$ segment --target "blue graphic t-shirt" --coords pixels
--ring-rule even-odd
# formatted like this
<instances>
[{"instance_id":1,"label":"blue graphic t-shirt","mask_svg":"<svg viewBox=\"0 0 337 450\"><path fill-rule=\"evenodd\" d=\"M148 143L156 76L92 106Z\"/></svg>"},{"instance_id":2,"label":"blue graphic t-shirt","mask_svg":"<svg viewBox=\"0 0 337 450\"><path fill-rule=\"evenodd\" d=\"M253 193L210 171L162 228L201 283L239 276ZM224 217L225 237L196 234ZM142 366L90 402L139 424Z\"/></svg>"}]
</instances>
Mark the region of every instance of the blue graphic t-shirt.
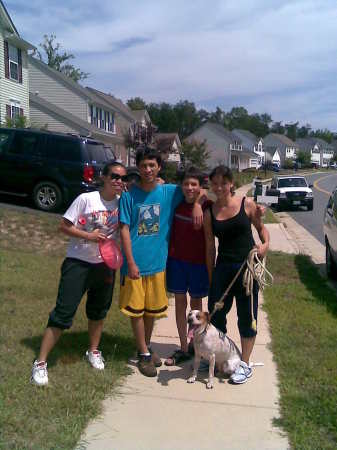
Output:
<instances>
[{"instance_id":1,"label":"blue graphic t-shirt","mask_svg":"<svg viewBox=\"0 0 337 450\"><path fill-rule=\"evenodd\" d=\"M182 192L179 186L168 184L157 185L155 189L149 192L144 191L135 184L130 191L122 194L120 201L120 222L129 225L133 257L139 269L141 276L154 274L165 270L168 251L168 247L170 235L170 229L174 214L174 210L183 198ZM124 258L124 264L121 270L122 275L127 275L127 269L126 258Z\"/></svg>"}]
</instances>

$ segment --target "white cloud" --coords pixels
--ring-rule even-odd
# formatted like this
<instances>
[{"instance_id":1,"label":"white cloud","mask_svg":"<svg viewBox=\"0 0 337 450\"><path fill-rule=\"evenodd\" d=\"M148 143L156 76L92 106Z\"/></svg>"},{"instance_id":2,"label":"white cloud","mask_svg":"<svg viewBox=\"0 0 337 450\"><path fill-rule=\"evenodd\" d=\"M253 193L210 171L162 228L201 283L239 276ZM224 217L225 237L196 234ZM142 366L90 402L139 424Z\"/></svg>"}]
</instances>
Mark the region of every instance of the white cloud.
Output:
<instances>
[{"instance_id":1,"label":"white cloud","mask_svg":"<svg viewBox=\"0 0 337 450\"><path fill-rule=\"evenodd\" d=\"M337 3L333 0L243 0L234 2L217 0L212 1L144 0L103 2L99 5L87 0L51 1L31 0L28 8L23 0L5 2L13 20L23 37L37 44L42 40L42 35L54 32L66 50L73 52L76 56L75 64L91 74L88 84L110 92L125 99L135 96L142 96L148 101L175 101L186 98L200 105L230 107L236 104L235 99L246 101L247 107L270 112L275 119L288 121L305 118L315 127L328 127L336 129L333 115L337 108L334 92L335 85L337 38ZM226 104L227 100L234 101L231 105Z\"/></svg>"}]
</instances>

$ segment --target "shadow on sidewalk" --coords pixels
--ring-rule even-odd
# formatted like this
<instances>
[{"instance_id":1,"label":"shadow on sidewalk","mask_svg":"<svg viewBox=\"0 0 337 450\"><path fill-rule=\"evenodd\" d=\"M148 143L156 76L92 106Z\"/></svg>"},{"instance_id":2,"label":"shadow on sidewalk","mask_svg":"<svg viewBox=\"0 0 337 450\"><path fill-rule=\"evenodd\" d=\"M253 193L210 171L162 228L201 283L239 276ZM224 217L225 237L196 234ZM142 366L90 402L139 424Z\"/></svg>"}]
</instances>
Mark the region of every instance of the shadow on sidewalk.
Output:
<instances>
[{"instance_id":1,"label":"shadow on sidewalk","mask_svg":"<svg viewBox=\"0 0 337 450\"><path fill-rule=\"evenodd\" d=\"M82 332L66 332L61 336L60 340L51 353L48 359L48 366L51 367L55 365L58 361L64 365L73 364L83 359L88 346L88 333L84 331ZM108 361L112 359L116 360L127 361L128 358L134 350L134 343L132 338L119 335L113 335L103 332L100 348L105 359ZM37 335L35 336L27 337L21 340L22 344L31 349L38 355L42 339L42 335Z\"/></svg>"},{"instance_id":2,"label":"shadow on sidewalk","mask_svg":"<svg viewBox=\"0 0 337 450\"><path fill-rule=\"evenodd\" d=\"M332 315L337 316L337 309L336 294L330 286L328 286L323 276L321 275L322 271L322 264L314 265L309 256L302 255L295 255L295 264L302 282L313 295L313 300L317 303L326 305L327 309ZM317 272L317 268L318 270L320 273Z\"/></svg>"}]
</instances>

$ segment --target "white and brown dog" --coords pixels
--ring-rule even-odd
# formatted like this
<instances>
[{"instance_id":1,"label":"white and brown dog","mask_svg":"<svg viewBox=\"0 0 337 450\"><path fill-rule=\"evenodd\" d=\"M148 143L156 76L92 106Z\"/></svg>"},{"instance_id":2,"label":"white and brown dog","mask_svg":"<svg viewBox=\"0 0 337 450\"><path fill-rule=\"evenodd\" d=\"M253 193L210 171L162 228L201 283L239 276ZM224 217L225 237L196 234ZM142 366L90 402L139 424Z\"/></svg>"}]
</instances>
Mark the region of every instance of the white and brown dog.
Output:
<instances>
[{"instance_id":1,"label":"white and brown dog","mask_svg":"<svg viewBox=\"0 0 337 450\"><path fill-rule=\"evenodd\" d=\"M197 373L200 363L201 357L209 362L209 377L206 387L211 390L214 385L214 372L216 363L218 370L230 375L234 372L240 363L241 359L241 354L238 348L234 342L210 323L210 316L208 312L202 312L198 310L191 310L188 316L189 332L189 337L193 339L195 354L193 371L192 376L186 381L189 383L194 383L197 377Z\"/></svg>"}]
</instances>

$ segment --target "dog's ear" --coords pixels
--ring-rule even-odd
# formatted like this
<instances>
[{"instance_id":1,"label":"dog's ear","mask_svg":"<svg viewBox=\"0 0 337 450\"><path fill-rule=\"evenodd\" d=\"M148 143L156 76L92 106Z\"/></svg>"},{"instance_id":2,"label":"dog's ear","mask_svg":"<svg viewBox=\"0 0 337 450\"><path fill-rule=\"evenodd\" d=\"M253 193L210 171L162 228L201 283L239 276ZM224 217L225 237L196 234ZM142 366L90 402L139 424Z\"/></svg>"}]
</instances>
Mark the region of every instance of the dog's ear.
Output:
<instances>
[{"instance_id":1,"label":"dog's ear","mask_svg":"<svg viewBox=\"0 0 337 450\"><path fill-rule=\"evenodd\" d=\"M202 314L204 318L205 322L209 324L210 322L210 315L209 313L204 311L203 313L202 311Z\"/></svg>"}]
</instances>

